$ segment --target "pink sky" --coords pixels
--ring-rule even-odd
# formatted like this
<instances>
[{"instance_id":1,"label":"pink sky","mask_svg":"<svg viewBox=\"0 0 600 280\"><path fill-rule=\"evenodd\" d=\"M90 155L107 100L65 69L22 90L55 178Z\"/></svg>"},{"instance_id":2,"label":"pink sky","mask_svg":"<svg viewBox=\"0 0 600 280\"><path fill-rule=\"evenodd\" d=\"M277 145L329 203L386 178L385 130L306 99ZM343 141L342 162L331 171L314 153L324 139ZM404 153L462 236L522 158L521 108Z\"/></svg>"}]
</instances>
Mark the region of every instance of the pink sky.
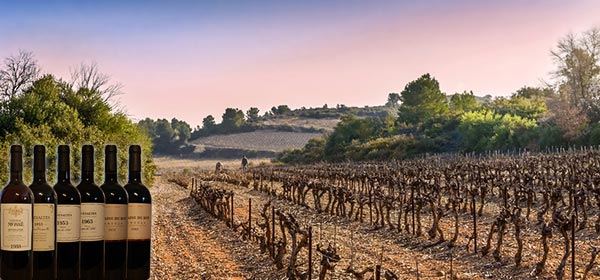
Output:
<instances>
[{"instance_id":1,"label":"pink sky","mask_svg":"<svg viewBox=\"0 0 600 280\"><path fill-rule=\"evenodd\" d=\"M69 67L84 62L96 61L103 71L124 85L121 102L132 119L177 117L197 126L207 114L213 114L218 120L226 107L246 109L252 106L259 107L262 113L273 105L286 104L293 108L341 105L379 105L385 103L388 92L401 92L406 83L428 72L438 79L444 92L449 94L470 89L478 95L508 95L524 85L539 86L542 79L549 80L553 65L549 53L559 39L569 32L581 32L600 24L600 1L511 1L501 4L494 4L465 0L453 5L434 0L421 4L407 4L346 7L338 5L317 10L288 7L273 7L270 13L261 14L260 7L248 11L229 7L207 16L184 13L175 7L163 13L149 8L132 16L125 8L101 10L111 17L99 19L65 10L60 11L72 15L72 25L50 15L36 21L10 22L0 33L0 58L22 49L33 50L44 70L68 78ZM11 30L10 23L18 27L18 32Z\"/></svg>"}]
</instances>

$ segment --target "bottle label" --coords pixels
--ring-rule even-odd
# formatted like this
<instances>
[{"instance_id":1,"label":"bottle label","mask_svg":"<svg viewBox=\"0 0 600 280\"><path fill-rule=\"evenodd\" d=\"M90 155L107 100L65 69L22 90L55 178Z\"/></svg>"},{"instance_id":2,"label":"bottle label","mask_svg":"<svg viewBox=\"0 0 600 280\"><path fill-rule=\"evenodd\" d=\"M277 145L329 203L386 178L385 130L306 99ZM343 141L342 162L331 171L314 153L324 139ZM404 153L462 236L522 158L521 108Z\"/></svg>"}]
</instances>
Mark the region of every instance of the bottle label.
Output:
<instances>
[{"instance_id":1,"label":"bottle label","mask_svg":"<svg viewBox=\"0 0 600 280\"><path fill-rule=\"evenodd\" d=\"M57 242L76 242L80 241L81 210L81 205L70 205L57 205Z\"/></svg>"},{"instance_id":2,"label":"bottle label","mask_svg":"<svg viewBox=\"0 0 600 280\"><path fill-rule=\"evenodd\" d=\"M35 203L33 206L33 251L53 251L55 248L55 223L55 213L55 204L51 203Z\"/></svg>"},{"instance_id":3,"label":"bottle label","mask_svg":"<svg viewBox=\"0 0 600 280\"><path fill-rule=\"evenodd\" d=\"M127 238L127 222L128 204L105 204L105 215L104 236L105 240L109 241L126 240Z\"/></svg>"},{"instance_id":4,"label":"bottle label","mask_svg":"<svg viewBox=\"0 0 600 280\"><path fill-rule=\"evenodd\" d=\"M105 203L81 203L81 241L99 241L104 239L105 208Z\"/></svg>"},{"instance_id":5,"label":"bottle label","mask_svg":"<svg viewBox=\"0 0 600 280\"><path fill-rule=\"evenodd\" d=\"M151 240L152 214L152 205L148 203L128 203L128 228L127 232L128 240Z\"/></svg>"},{"instance_id":6,"label":"bottle label","mask_svg":"<svg viewBox=\"0 0 600 280\"><path fill-rule=\"evenodd\" d=\"M2 250L7 251L27 251L32 249L32 219L33 221L32 212L32 204L4 203L0 205L1 219L1 225L2 229L0 241Z\"/></svg>"}]
</instances>

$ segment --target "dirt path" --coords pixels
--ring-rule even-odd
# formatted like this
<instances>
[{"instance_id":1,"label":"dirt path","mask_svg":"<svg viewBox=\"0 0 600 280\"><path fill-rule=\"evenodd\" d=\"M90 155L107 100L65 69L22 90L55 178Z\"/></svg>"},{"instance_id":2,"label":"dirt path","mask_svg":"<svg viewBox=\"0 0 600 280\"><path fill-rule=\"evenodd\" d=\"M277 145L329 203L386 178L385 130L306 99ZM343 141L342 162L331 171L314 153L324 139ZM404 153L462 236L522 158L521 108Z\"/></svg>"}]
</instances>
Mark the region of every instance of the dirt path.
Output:
<instances>
[{"instance_id":1,"label":"dirt path","mask_svg":"<svg viewBox=\"0 0 600 280\"><path fill-rule=\"evenodd\" d=\"M153 198L153 221L152 272L151 279L268 279L272 269L271 262L263 256L252 244L248 244L242 241L237 233L233 232L222 223L217 221L205 212L200 210L196 204L189 196L189 191L173 184L165 183L160 178L151 191Z\"/></svg>"}]
</instances>

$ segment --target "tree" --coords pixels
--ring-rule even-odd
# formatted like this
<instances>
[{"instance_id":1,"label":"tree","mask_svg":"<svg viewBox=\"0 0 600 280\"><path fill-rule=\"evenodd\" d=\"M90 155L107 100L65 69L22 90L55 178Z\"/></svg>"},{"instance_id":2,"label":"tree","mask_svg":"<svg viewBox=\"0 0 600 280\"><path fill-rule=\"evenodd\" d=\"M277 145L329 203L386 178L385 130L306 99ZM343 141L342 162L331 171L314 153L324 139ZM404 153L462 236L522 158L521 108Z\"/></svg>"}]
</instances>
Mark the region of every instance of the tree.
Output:
<instances>
[{"instance_id":1,"label":"tree","mask_svg":"<svg viewBox=\"0 0 600 280\"><path fill-rule=\"evenodd\" d=\"M62 100L64 102L78 111L78 116L85 125L94 125L106 128L111 127L110 123L105 121L109 119L108 117L111 113L111 107L103 98L101 93L87 88L81 88L74 92L71 87L65 84L64 94Z\"/></svg>"},{"instance_id":2,"label":"tree","mask_svg":"<svg viewBox=\"0 0 600 280\"><path fill-rule=\"evenodd\" d=\"M551 127L555 127L560 131L561 139L570 145L585 134L589 126L589 121L588 116L580 107L572 106L564 97L558 96L554 98L552 98L548 101L549 115L548 125Z\"/></svg>"},{"instance_id":3,"label":"tree","mask_svg":"<svg viewBox=\"0 0 600 280\"><path fill-rule=\"evenodd\" d=\"M188 124L184 121L176 120L178 119L174 118L171 121L171 126L173 129L174 133L172 141L170 141L174 144L172 145L178 148L186 144L188 140L191 136L191 128L189 124Z\"/></svg>"},{"instance_id":4,"label":"tree","mask_svg":"<svg viewBox=\"0 0 600 280\"><path fill-rule=\"evenodd\" d=\"M600 57L600 28L594 28L580 35L570 34L559 40L556 50L551 50L551 54L557 66L557 70L554 73L557 82L556 85L559 94L566 96L570 104L579 108L586 112L593 122L600 120L600 67L599 63Z\"/></svg>"},{"instance_id":5,"label":"tree","mask_svg":"<svg viewBox=\"0 0 600 280\"><path fill-rule=\"evenodd\" d=\"M173 118L170 122L166 119L158 119L155 121L147 117L136 125L151 138L154 144L154 152L161 154L179 154L193 152L193 145L189 145L187 144L192 134L190 125L183 121Z\"/></svg>"},{"instance_id":6,"label":"tree","mask_svg":"<svg viewBox=\"0 0 600 280\"><path fill-rule=\"evenodd\" d=\"M70 82L71 86L77 90L87 89L92 92L96 92L103 97L103 101L114 106L118 105L114 102L114 97L121 94L122 85L119 83L110 83L110 76L100 72L97 63L94 62L90 64L81 64L71 69L71 80Z\"/></svg>"},{"instance_id":7,"label":"tree","mask_svg":"<svg viewBox=\"0 0 600 280\"><path fill-rule=\"evenodd\" d=\"M157 119L155 126L155 133L156 137L154 139L154 147L156 152L163 153L168 153L173 150L171 147L171 145L175 132L172 127L170 122L165 119Z\"/></svg>"},{"instance_id":8,"label":"tree","mask_svg":"<svg viewBox=\"0 0 600 280\"><path fill-rule=\"evenodd\" d=\"M254 122L258 121L259 117L259 109L255 107L250 107L250 109L246 111L246 116L249 122Z\"/></svg>"},{"instance_id":9,"label":"tree","mask_svg":"<svg viewBox=\"0 0 600 280\"><path fill-rule=\"evenodd\" d=\"M152 139L153 139L158 136L155 134L156 130L156 123L153 119L149 118L146 118L138 122L137 126L144 132Z\"/></svg>"},{"instance_id":10,"label":"tree","mask_svg":"<svg viewBox=\"0 0 600 280\"><path fill-rule=\"evenodd\" d=\"M232 132L236 130L241 127L244 123L245 122L244 117L244 115L243 111L236 108L235 109L231 108L227 108L222 116L222 120L221 125L222 129L226 132Z\"/></svg>"},{"instance_id":11,"label":"tree","mask_svg":"<svg viewBox=\"0 0 600 280\"><path fill-rule=\"evenodd\" d=\"M75 106L64 101L66 95L72 95L68 87L50 75L45 76L33 82L31 86L18 96L11 98L9 102L13 112L12 115L16 120L20 119L26 124L35 126L48 125L53 135L59 138L68 139L72 135L76 135L82 130L84 126L94 125L83 123ZM97 116L98 120L103 117L109 116Z\"/></svg>"},{"instance_id":12,"label":"tree","mask_svg":"<svg viewBox=\"0 0 600 280\"><path fill-rule=\"evenodd\" d=\"M547 98L536 95L537 93L520 91L509 98L499 97L487 106L491 108L496 112L502 115L506 114L517 115L523 118L532 119L537 119L548 111L546 104ZM521 97L523 96L532 96L531 98Z\"/></svg>"},{"instance_id":13,"label":"tree","mask_svg":"<svg viewBox=\"0 0 600 280\"><path fill-rule=\"evenodd\" d=\"M438 81L430 76L430 74L426 74L407 84L401 94L401 98L402 104L399 110L399 114L398 119L401 123L405 123L411 125L418 125L435 117L441 116L448 111L446 96L440 90Z\"/></svg>"},{"instance_id":14,"label":"tree","mask_svg":"<svg viewBox=\"0 0 600 280\"><path fill-rule=\"evenodd\" d=\"M551 97L554 95L554 91L550 88L546 87L546 88L533 87L525 86L515 92L512 96L513 97L528 98L528 99L535 98L542 98Z\"/></svg>"},{"instance_id":15,"label":"tree","mask_svg":"<svg viewBox=\"0 0 600 280\"><path fill-rule=\"evenodd\" d=\"M389 107L393 107L397 106L401 99L400 95L397 93L389 93L388 96L387 101L385 105L385 106Z\"/></svg>"},{"instance_id":16,"label":"tree","mask_svg":"<svg viewBox=\"0 0 600 280\"><path fill-rule=\"evenodd\" d=\"M291 110L288 106L289 105L278 105L277 109L279 114L281 115L288 114L292 111Z\"/></svg>"},{"instance_id":17,"label":"tree","mask_svg":"<svg viewBox=\"0 0 600 280\"><path fill-rule=\"evenodd\" d=\"M350 114L341 117L341 119L327 139L324 148L324 153L327 158L331 160L339 160L343 159L344 153L347 147L353 142L363 143L373 138L379 137L383 129L380 123L379 125L376 120L372 118L359 118Z\"/></svg>"},{"instance_id":18,"label":"tree","mask_svg":"<svg viewBox=\"0 0 600 280\"><path fill-rule=\"evenodd\" d=\"M5 59L4 67L0 71L0 92L5 100L12 98L21 93L26 88L30 86L35 79L39 76L40 70L37 64L37 61L31 51L20 50L18 55L11 55Z\"/></svg>"},{"instance_id":19,"label":"tree","mask_svg":"<svg viewBox=\"0 0 600 280\"><path fill-rule=\"evenodd\" d=\"M216 125L214 117L212 115L208 115L202 120L203 125L202 129L203 129L208 132L214 130L216 127Z\"/></svg>"},{"instance_id":20,"label":"tree","mask_svg":"<svg viewBox=\"0 0 600 280\"><path fill-rule=\"evenodd\" d=\"M461 93L457 93L453 95L450 99L449 106L449 110L460 113L473 111L479 108L480 106L472 91L468 92L464 91L466 92Z\"/></svg>"},{"instance_id":21,"label":"tree","mask_svg":"<svg viewBox=\"0 0 600 280\"><path fill-rule=\"evenodd\" d=\"M287 106L289 105L279 105L277 107L273 106L271 109L271 112L275 115L282 115L287 114L291 112L291 109Z\"/></svg>"},{"instance_id":22,"label":"tree","mask_svg":"<svg viewBox=\"0 0 600 280\"><path fill-rule=\"evenodd\" d=\"M82 102L78 99L83 93L73 91L67 83L50 75L46 75L35 80L27 87L2 103L11 110L0 111L0 119L5 120L13 119L10 127L2 125L0 139L0 145L5 147L10 143L18 143L24 146L24 150L29 151L37 144L42 144L47 147L48 171L49 179L54 180L56 161L56 145L61 144L68 144L72 146L73 160L73 172L78 180L79 169L81 157L79 147L84 144L92 144L99 148L109 143L117 145L120 150L126 150L128 146L134 143L142 146L144 157L143 172L145 180L151 184L153 178L154 166L152 162L150 138L137 126L130 121L127 116L119 112L111 111L104 113L91 113L85 117L89 108L107 108L108 104L95 104ZM97 179L102 178L102 149L99 149L99 155L96 160ZM127 168L125 164L119 166L119 176L125 176ZM127 153L119 153L119 162L127 162ZM7 161L6 154L0 155L0 161ZM30 168L31 162L26 162L23 167ZM92 97L96 93L85 93ZM0 173L0 181L5 178ZM31 174L29 169L25 174Z\"/></svg>"}]
</instances>

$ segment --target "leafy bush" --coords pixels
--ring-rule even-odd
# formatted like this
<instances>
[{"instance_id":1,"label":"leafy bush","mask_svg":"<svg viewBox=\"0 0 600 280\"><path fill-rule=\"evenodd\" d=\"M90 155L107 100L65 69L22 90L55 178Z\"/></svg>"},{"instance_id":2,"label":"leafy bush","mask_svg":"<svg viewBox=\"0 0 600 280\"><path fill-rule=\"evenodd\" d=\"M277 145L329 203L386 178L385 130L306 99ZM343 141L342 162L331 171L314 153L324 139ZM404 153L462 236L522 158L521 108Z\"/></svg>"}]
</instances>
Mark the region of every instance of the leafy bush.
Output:
<instances>
[{"instance_id":1,"label":"leafy bush","mask_svg":"<svg viewBox=\"0 0 600 280\"><path fill-rule=\"evenodd\" d=\"M57 146L61 144L67 144L71 146L72 173L75 181L80 178L81 152L81 146L85 144L93 144L96 148L95 172L97 183L102 181L104 165L104 145L115 144L119 150L118 156L119 162L119 177L123 183L127 181L128 155L128 147L132 144L140 144L143 149L143 173L145 182L149 185L153 183L155 167L152 159L150 139L135 125L123 113L113 110L107 99L102 96L102 92L85 88L74 90L71 85L50 75L46 75L36 80L22 92L4 101L1 105L0 114L2 122L0 124L0 147L5 152L0 152L0 160L8 163L8 148L10 144L20 144L24 146L25 156L25 181L31 181L31 165L33 145L42 144L46 146L48 163L48 178L51 183L55 179L56 155ZM7 180L8 166L4 163L0 168L0 179Z\"/></svg>"},{"instance_id":2,"label":"leafy bush","mask_svg":"<svg viewBox=\"0 0 600 280\"><path fill-rule=\"evenodd\" d=\"M537 141L538 137L537 124L534 120L523 118L517 115L507 114L502 115L490 110L483 110L464 113L461 117L461 122L458 128L462 138L462 149L467 152L474 151L480 152L485 150L489 150L517 148L523 148L528 146Z\"/></svg>"},{"instance_id":3,"label":"leafy bush","mask_svg":"<svg viewBox=\"0 0 600 280\"><path fill-rule=\"evenodd\" d=\"M154 146L153 151L159 154L184 154L194 151L187 144L191 136L191 128L186 122L178 120L174 117L170 122L165 119L158 119L155 121L149 118L147 118L137 123L137 125L152 141Z\"/></svg>"}]
</instances>

